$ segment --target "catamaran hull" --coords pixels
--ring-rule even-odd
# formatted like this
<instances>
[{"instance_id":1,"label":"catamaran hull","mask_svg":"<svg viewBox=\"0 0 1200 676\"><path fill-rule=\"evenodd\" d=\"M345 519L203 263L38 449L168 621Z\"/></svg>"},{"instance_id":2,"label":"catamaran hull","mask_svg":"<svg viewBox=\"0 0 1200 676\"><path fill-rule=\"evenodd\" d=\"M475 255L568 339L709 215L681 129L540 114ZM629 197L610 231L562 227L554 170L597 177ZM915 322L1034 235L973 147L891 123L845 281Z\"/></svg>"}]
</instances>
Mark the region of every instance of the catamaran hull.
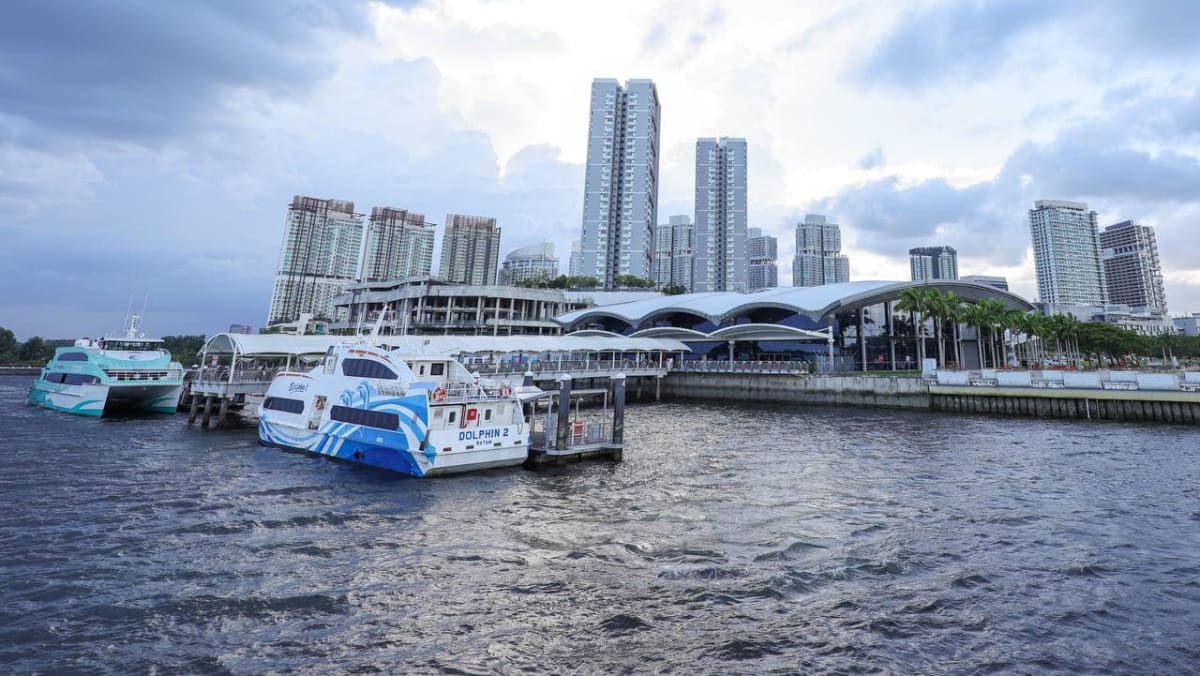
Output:
<instances>
[{"instance_id":1,"label":"catamaran hull","mask_svg":"<svg viewBox=\"0 0 1200 676\"><path fill-rule=\"evenodd\" d=\"M372 430L360 427L339 431L337 427L323 425L321 430L302 429L285 423L260 419L259 432L260 444L314 454L402 473L416 477L430 477L495 468L516 466L522 464L528 456L528 443L515 442L509 446L438 453L435 447L428 444L417 450L401 449L387 446L385 437Z\"/></svg>"},{"instance_id":2,"label":"catamaran hull","mask_svg":"<svg viewBox=\"0 0 1200 676\"><path fill-rule=\"evenodd\" d=\"M29 392L29 402L57 411L96 417L124 412L175 413L182 389L181 385L62 385L56 386L39 381Z\"/></svg>"}]
</instances>

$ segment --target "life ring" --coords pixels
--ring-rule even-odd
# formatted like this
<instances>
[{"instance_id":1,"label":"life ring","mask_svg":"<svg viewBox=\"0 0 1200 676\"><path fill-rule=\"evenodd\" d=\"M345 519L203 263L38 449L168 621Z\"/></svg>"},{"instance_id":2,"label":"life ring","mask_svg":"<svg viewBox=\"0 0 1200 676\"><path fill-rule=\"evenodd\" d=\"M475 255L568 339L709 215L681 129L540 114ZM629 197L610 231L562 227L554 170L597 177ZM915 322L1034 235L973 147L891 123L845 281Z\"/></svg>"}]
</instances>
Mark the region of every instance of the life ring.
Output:
<instances>
[{"instance_id":1,"label":"life ring","mask_svg":"<svg viewBox=\"0 0 1200 676\"><path fill-rule=\"evenodd\" d=\"M432 399L436 402L441 402L446 399L447 393L445 389L439 386L435 388L432 392Z\"/></svg>"}]
</instances>

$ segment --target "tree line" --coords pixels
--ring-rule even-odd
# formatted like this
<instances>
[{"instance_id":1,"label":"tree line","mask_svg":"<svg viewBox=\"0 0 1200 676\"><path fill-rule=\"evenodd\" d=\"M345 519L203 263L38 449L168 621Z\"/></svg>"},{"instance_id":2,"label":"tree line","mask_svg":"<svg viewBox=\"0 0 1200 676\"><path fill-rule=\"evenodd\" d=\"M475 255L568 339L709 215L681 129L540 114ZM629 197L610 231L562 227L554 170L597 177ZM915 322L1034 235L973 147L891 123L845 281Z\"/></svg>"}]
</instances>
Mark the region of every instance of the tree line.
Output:
<instances>
[{"instance_id":1,"label":"tree line","mask_svg":"<svg viewBox=\"0 0 1200 676\"><path fill-rule=\"evenodd\" d=\"M0 327L0 365L17 365L42 366L53 357L56 348L73 345L75 339L48 339L38 336L34 336L25 341L18 341L10 329ZM173 359L187 366L196 362L198 353L203 346L206 337L202 335L163 336L163 347L171 353Z\"/></svg>"},{"instance_id":2,"label":"tree line","mask_svg":"<svg viewBox=\"0 0 1200 676\"><path fill-rule=\"evenodd\" d=\"M909 327L920 327L923 336L926 321L932 321L939 366L944 366L952 355L955 364L962 364L962 326L968 326L976 331L976 356L979 364L995 367L1007 365L1010 354L1023 363L1056 365L1077 364L1111 365L1134 356L1194 358L1200 357L1200 337L1167 333L1148 337L1127 329L1099 322L1082 322L1070 314L1043 315L1037 312L1024 312L1009 307L997 298L972 302L932 287L913 287L903 290L894 309L910 314ZM926 358L926 340L917 340L918 359Z\"/></svg>"}]
</instances>

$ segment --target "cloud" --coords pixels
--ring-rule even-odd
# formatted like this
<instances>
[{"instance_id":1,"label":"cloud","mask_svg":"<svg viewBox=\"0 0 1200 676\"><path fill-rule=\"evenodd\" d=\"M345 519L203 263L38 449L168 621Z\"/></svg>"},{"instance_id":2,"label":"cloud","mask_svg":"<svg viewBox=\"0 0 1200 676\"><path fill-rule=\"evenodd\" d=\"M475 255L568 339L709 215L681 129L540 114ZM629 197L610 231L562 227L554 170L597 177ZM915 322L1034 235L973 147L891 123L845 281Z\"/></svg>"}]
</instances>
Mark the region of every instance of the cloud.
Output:
<instances>
[{"instance_id":1,"label":"cloud","mask_svg":"<svg viewBox=\"0 0 1200 676\"><path fill-rule=\"evenodd\" d=\"M225 93L238 90L261 90L280 98L300 95L335 68L329 49L339 35L369 32L365 2L295 0L259 3L122 1L16 0L5 5L0 37L0 111L37 130L114 141L156 144L184 130L209 124Z\"/></svg>"},{"instance_id":2,"label":"cloud","mask_svg":"<svg viewBox=\"0 0 1200 676\"><path fill-rule=\"evenodd\" d=\"M872 170L880 168L887 162L883 151L882 146L878 145L858 161L858 168L865 170Z\"/></svg>"},{"instance_id":3,"label":"cloud","mask_svg":"<svg viewBox=\"0 0 1200 676\"><path fill-rule=\"evenodd\" d=\"M1084 52L1093 63L1111 63L1129 67L1200 53L1200 40L1196 39L1195 27L1200 24L1200 4L1190 0L1166 0L1150 3L1127 2L1123 0L954 0L934 4L907 12L852 71L865 82L920 90L947 82L968 82L991 77L1007 61L1022 52L1037 53L1049 48L1059 60ZM1047 31L1042 40L1031 42L1037 31ZM1029 44L1030 51L1017 48Z\"/></svg>"}]
</instances>

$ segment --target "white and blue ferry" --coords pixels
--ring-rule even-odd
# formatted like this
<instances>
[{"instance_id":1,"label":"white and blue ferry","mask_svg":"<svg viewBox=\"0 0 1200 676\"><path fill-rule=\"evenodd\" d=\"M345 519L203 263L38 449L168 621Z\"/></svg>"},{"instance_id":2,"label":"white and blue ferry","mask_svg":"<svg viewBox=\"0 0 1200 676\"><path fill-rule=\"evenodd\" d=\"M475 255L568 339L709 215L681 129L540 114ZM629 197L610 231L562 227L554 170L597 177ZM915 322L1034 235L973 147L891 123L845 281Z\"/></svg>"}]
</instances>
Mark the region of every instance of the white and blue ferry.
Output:
<instances>
[{"instance_id":1,"label":"white and blue ferry","mask_svg":"<svg viewBox=\"0 0 1200 676\"><path fill-rule=\"evenodd\" d=\"M161 413L176 413L183 383L183 369L163 347L161 340L145 338L138 330L140 318L136 313L127 320L125 336L76 340L73 346L57 348L54 356L42 371L28 393L29 402L55 410L97 417L108 414L148 412Z\"/></svg>"},{"instance_id":2,"label":"white and blue ferry","mask_svg":"<svg viewBox=\"0 0 1200 676\"><path fill-rule=\"evenodd\" d=\"M259 409L259 441L266 445L299 450L422 477L522 464L527 459L530 435L520 399L508 384L479 380L453 358L442 356L403 356L399 351L358 343L331 346L320 363L309 372L282 372L274 378Z\"/></svg>"}]
</instances>

